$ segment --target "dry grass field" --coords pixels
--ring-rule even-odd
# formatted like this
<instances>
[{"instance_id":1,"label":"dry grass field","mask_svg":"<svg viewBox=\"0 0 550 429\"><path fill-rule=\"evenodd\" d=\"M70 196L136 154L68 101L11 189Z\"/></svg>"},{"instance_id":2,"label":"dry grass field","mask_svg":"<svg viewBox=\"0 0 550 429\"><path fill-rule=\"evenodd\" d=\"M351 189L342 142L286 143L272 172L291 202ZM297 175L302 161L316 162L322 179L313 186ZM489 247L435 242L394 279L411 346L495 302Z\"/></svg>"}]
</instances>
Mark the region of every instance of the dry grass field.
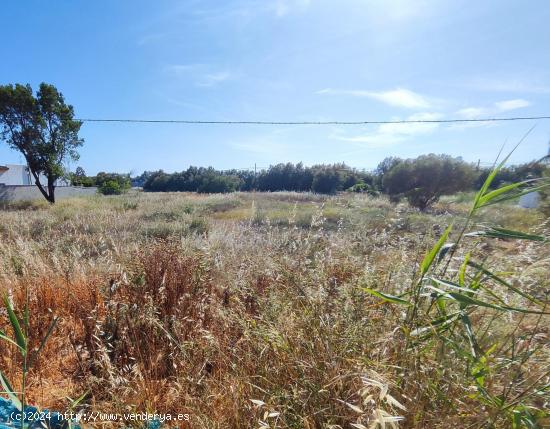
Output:
<instances>
[{"instance_id":1,"label":"dry grass field","mask_svg":"<svg viewBox=\"0 0 550 429\"><path fill-rule=\"evenodd\" d=\"M475 365L459 352L468 348L468 337L435 329L432 336L420 342L412 341L408 308L369 294L363 288L403 297L417 280L421 262L452 221L455 226L449 237L452 242L469 211L471 195L446 198L426 213L384 199L359 195L325 196L292 193L211 195L134 193L122 196L63 200L53 206L39 203L5 207L0 211L0 287L9 294L18 312L28 298L31 346L37 347L54 315L61 318L28 378L28 403L63 411L69 407L68 399L87 394L79 407L101 411L189 412L193 428L441 428L510 427L509 413L520 406L538 419L548 402L548 317L535 313L479 308L469 314L477 340L471 347L484 353ZM460 277L466 252L528 296L546 303L549 284L550 246L544 242L467 236L464 246L439 263L449 279ZM510 204L489 206L476 215L472 230L488 224L548 236L548 222L536 211L522 210ZM498 295L503 307L532 308L530 300L485 277L491 287L483 292ZM0 341L0 367L11 381L20 378L20 364L13 346ZM418 309L417 320L420 325L437 301ZM5 313L0 316L4 332L10 329ZM465 276L477 276L470 266ZM481 361L488 366L476 371Z\"/></svg>"}]
</instances>

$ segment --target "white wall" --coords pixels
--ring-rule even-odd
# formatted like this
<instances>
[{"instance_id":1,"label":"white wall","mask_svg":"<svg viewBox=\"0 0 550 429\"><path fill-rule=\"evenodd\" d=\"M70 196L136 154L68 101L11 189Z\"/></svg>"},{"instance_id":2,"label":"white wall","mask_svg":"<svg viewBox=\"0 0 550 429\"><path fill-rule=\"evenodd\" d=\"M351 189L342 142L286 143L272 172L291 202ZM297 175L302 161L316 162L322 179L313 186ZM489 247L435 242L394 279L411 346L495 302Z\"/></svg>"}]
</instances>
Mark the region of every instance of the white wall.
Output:
<instances>
[{"instance_id":1,"label":"white wall","mask_svg":"<svg viewBox=\"0 0 550 429\"><path fill-rule=\"evenodd\" d=\"M5 186L0 184L0 202L20 201L29 200L34 200L45 199L38 189L35 185L19 186ZM66 186L64 187L56 187L55 194L56 199L60 199L73 197L97 195L97 187L84 187Z\"/></svg>"},{"instance_id":2,"label":"white wall","mask_svg":"<svg viewBox=\"0 0 550 429\"><path fill-rule=\"evenodd\" d=\"M11 185L29 185L31 184L28 170L26 166L20 165L15 165L9 164L1 167L6 167L9 169L7 171L3 170L4 169L0 170L0 184Z\"/></svg>"},{"instance_id":3,"label":"white wall","mask_svg":"<svg viewBox=\"0 0 550 429\"><path fill-rule=\"evenodd\" d=\"M0 184L21 186L22 185L34 185L34 178L25 165L16 165L12 164L2 165L0 163L0 167L8 167L7 171L0 169ZM70 185L70 183L62 178L56 181L56 186L61 187ZM40 181L43 185L47 185L47 178L43 175L39 176Z\"/></svg>"}]
</instances>

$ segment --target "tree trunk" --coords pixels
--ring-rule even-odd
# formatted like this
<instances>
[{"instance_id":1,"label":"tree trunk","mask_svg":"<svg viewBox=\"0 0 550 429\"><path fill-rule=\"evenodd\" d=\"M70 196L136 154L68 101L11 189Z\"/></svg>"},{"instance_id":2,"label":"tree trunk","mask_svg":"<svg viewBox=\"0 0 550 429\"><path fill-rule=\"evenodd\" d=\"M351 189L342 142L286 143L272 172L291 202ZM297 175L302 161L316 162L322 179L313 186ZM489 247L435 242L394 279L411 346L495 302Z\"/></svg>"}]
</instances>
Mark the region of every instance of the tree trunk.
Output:
<instances>
[{"instance_id":1,"label":"tree trunk","mask_svg":"<svg viewBox=\"0 0 550 429\"><path fill-rule=\"evenodd\" d=\"M48 177L48 191L49 197L48 201L53 204L54 202L55 204L55 179Z\"/></svg>"},{"instance_id":2,"label":"tree trunk","mask_svg":"<svg viewBox=\"0 0 550 429\"><path fill-rule=\"evenodd\" d=\"M54 194L55 190L54 181L49 178L48 179L48 189L46 190L42 184L41 184L39 179L39 175L29 167L29 169L31 172L35 180L35 184L38 188L46 200L52 204L55 203L55 198Z\"/></svg>"}]
</instances>

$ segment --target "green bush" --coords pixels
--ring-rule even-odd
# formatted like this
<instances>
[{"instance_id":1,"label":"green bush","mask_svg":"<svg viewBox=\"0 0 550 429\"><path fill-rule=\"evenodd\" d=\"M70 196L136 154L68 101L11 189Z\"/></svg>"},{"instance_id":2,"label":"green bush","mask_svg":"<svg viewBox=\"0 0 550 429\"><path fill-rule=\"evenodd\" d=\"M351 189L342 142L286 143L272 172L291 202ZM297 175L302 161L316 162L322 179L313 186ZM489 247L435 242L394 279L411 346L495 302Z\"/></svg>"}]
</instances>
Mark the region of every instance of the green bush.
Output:
<instances>
[{"instance_id":1,"label":"green bush","mask_svg":"<svg viewBox=\"0 0 550 429\"><path fill-rule=\"evenodd\" d=\"M95 178L95 183L98 188L98 192L104 195L118 195L124 193L131 188L131 182L129 176L124 174L108 173L100 172Z\"/></svg>"},{"instance_id":2,"label":"green bush","mask_svg":"<svg viewBox=\"0 0 550 429\"><path fill-rule=\"evenodd\" d=\"M403 197L407 199L411 206L424 210L431 205L439 200L442 195L449 195L471 188L475 175L474 167L466 163L460 158L454 158L448 155L440 155L430 154L421 156L415 159L409 159L398 163L384 175L383 186L393 202Z\"/></svg>"},{"instance_id":3,"label":"green bush","mask_svg":"<svg viewBox=\"0 0 550 429\"><path fill-rule=\"evenodd\" d=\"M377 191L371 186L363 182L360 182L346 189L347 192L360 193L365 193L372 196L378 196L379 192Z\"/></svg>"},{"instance_id":4,"label":"green bush","mask_svg":"<svg viewBox=\"0 0 550 429\"><path fill-rule=\"evenodd\" d=\"M123 190L118 182L113 180L109 180L100 185L98 189L98 192L104 195L119 195L123 193Z\"/></svg>"}]
</instances>

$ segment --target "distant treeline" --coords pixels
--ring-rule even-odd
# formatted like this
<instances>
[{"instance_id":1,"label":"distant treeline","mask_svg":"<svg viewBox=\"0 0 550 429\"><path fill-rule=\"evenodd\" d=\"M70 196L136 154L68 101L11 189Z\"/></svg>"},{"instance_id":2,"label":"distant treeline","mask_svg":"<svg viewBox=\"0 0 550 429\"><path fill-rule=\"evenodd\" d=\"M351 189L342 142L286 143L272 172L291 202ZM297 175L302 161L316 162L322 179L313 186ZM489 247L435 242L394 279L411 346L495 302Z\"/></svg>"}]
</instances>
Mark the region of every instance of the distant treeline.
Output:
<instances>
[{"instance_id":1,"label":"distant treeline","mask_svg":"<svg viewBox=\"0 0 550 429\"><path fill-rule=\"evenodd\" d=\"M123 193L131 188L131 179L129 174L99 172L96 176L87 176L82 167L78 167L74 173L70 173L71 184L75 186L92 187L97 187L99 192L105 195L114 195Z\"/></svg>"},{"instance_id":2,"label":"distant treeline","mask_svg":"<svg viewBox=\"0 0 550 429\"><path fill-rule=\"evenodd\" d=\"M127 175L112 173L101 173L92 177L86 176L80 167L71 176L73 184L79 184L85 186L98 186L101 192L107 194L123 192L131 186L142 187L145 192L178 192L223 193L238 191L289 191L331 194L343 191L368 193L374 195L385 192L394 202L404 197L414 206L423 209L437 201L440 196L480 188L492 169L481 167L447 155L428 154L414 159L385 158L374 171L357 170L342 163L316 165L308 167L302 164L282 163L257 172L246 170L217 170L211 167L190 167L182 172L168 173L161 170L152 172L148 170L139 176L131 178ZM541 177L547 167L542 162L533 162L501 169L491 184L494 189L505 184Z\"/></svg>"},{"instance_id":3,"label":"distant treeline","mask_svg":"<svg viewBox=\"0 0 550 429\"><path fill-rule=\"evenodd\" d=\"M341 191L372 192L387 192L390 184L384 184L384 177L394 168L401 165L426 163L427 170L423 173L429 177L430 171L439 166L455 170L459 167L466 172L467 180L465 188L478 189L490 173L491 168L479 168L475 164L467 163L458 158L454 158L444 155L426 155L413 160L407 160L391 157L382 161L374 171L367 171L355 169L343 164L326 164L307 167L302 164L283 163L271 166L267 169L257 172L246 170L217 170L211 167L190 167L182 172L168 173L161 170L152 172L148 171L132 179L132 184L150 192L181 192L222 193L238 191L286 191L311 192L331 194ZM492 186L498 187L505 183L511 183L541 176L544 168L540 163L532 162L502 169L497 175ZM451 179L453 171L443 171L443 175Z\"/></svg>"},{"instance_id":4,"label":"distant treeline","mask_svg":"<svg viewBox=\"0 0 550 429\"><path fill-rule=\"evenodd\" d=\"M349 167L344 164L318 165L306 168L302 163L295 164L287 163L272 166L266 170L261 170L256 175L254 171L242 170L232 170L220 171L213 168L191 167L184 171L169 174L162 171L146 172L134 180L134 184L142 184L144 191L161 192L183 191L205 193L221 193L237 191L284 191L313 192L329 194L348 189L358 184L365 185L365 190L374 188L374 177L371 173L357 170Z\"/></svg>"}]
</instances>

